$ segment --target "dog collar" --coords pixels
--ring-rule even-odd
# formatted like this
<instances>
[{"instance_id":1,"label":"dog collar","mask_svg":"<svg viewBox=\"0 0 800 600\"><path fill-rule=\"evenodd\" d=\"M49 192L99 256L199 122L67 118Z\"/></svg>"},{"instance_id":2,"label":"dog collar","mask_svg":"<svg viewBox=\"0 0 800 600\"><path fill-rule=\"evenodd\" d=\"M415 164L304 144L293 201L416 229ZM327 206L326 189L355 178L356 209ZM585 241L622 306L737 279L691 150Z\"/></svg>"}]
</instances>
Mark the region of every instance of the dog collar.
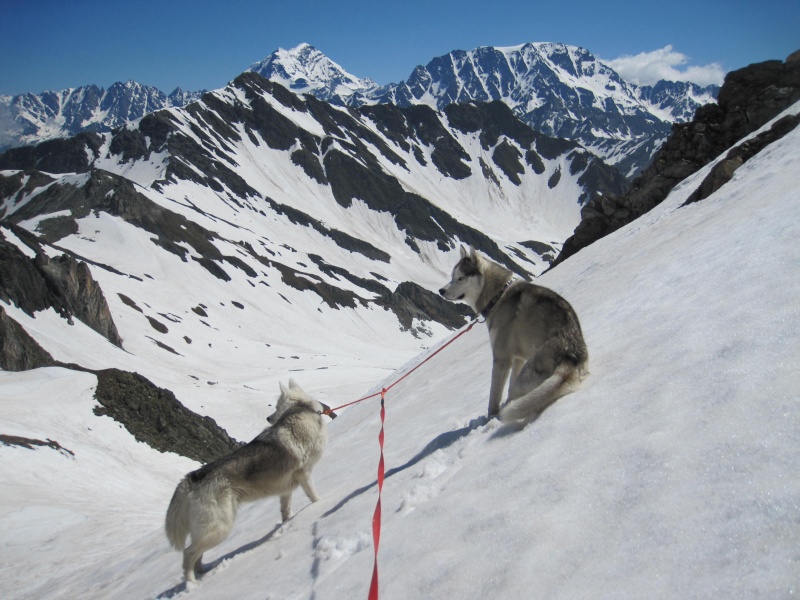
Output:
<instances>
[{"instance_id":1,"label":"dog collar","mask_svg":"<svg viewBox=\"0 0 800 600\"><path fill-rule=\"evenodd\" d=\"M484 309L480 311L480 315L486 320L491 311L507 290L513 282L513 278L510 278L503 287L489 302L484 308Z\"/></svg>"}]
</instances>

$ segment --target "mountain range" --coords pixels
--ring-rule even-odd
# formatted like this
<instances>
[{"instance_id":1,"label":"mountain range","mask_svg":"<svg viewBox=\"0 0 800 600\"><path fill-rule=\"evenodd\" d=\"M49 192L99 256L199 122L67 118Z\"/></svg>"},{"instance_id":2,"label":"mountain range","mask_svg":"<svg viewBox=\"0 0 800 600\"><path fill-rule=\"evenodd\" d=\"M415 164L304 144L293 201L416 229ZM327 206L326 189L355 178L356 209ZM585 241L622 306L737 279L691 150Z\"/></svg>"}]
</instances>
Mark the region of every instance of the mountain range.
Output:
<instances>
[{"instance_id":1,"label":"mountain range","mask_svg":"<svg viewBox=\"0 0 800 600\"><path fill-rule=\"evenodd\" d=\"M77 319L118 346L162 351L193 363L207 351L181 332L190 312L207 319L213 305L225 306L225 320L249 305L264 323L273 323L276 310L287 323L298 317L293 305L314 309L308 334L317 336L316 315L364 323L401 347L416 346L464 322L464 311L435 295L461 245L471 245L527 280L549 269L569 237L569 254L651 209L678 183L787 106L797 95L797 61L774 62L730 73L719 103L702 108L702 119L678 129L654 165L629 188L620 174L578 143L548 136L525 125L504 101L452 103L437 111L426 104L341 106L296 93L251 71L184 107L160 109L111 132L90 132L6 151L0 157L0 219L7 229L0 297L29 315L49 309L69 323ZM27 367L47 358L34 344L18 343L5 368ZM236 331L205 321L227 341L216 340L235 361L248 362L247 353L229 346ZM295 330L282 328L259 332L278 352ZM113 317L131 310L144 320L122 332ZM725 163L731 173L746 158L738 157ZM194 291L182 287L186 272L197 285ZM30 247L20 255L8 236ZM109 256L108 247L119 247L118 256Z\"/></svg>"},{"instance_id":2,"label":"mountain range","mask_svg":"<svg viewBox=\"0 0 800 600\"><path fill-rule=\"evenodd\" d=\"M199 98L203 92L186 92L178 87L168 96L156 88L129 81L115 83L106 89L91 85L59 91L46 91L38 94L30 93L13 96L0 96L0 151L13 147L36 144L46 140L70 137L86 131L110 131L151 112L165 108L183 106Z\"/></svg>"},{"instance_id":3,"label":"mountain range","mask_svg":"<svg viewBox=\"0 0 800 600\"><path fill-rule=\"evenodd\" d=\"M699 106L714 101L718 86L700 87L692 83L662 81L653 86L640 87L623 81L618 74L583 48L561 44L532 43L506 48L483 47L468 51L454 51L415 69L406 81L382 86L351 74L307 43L288 50L280 49L248 68L298 93L311 93L321 100L344 106L362 106L389 102L402 107L424 104L440 110L450 103L502 100L518 117L534 129L551 136L577 141L631 178L643 169L666 137L673 123L687 121ZM0 97L0 149L29 144L86 131L109 131L159 108L183 106L201 96L202 92L187 93L177 88L169 97L156 89L130 82L115 84L105 91L92 85L58 92Z\"/></svg>"},{"instance_id":4,"label":"mountain range","mask_svg":"<svg viewBox=\"0 0 800 600\"><path fill-rule=\"evenodd\" d=\"M110 133L91 132L7 151L0 156L0 214L4 222L37 233L43 256L63 252L108 274L103 286L112 308L118 302L152 306L144 331L120 333L122 340L161 344L183 357L203 349L182 341L180 309L171 303L187 295L176 288L158 309L145 288L169 289L172 277L155 265L166 262L194 272L198 290L245 286L242 297L232 292L225 304L254 305L271 314L276 304L307 304L310 295L331 311L370 321L383 312L380 328L425 340L436 331L463 323L463 311L428 291L436 288L459 244L469 244L528 279L546 269L579 221L581 207L596 195L622 192L626 183L619 173L576 143L545 136L520 122L504 103L450 105L438 113L428 106L369 105L358 108L335 106L309 95L301 96L248 71L226 86L182 108L161 109ZM108 236L130 246L135 257L111 264L101 249ZM30 312L55 303L63 315L72 312L45 295L24 302ZM0 293L0 297L36 295L36 285ZM108 334L113 327L104 316L96 328ZM208 305L199 291L195 302L186 310ZM137 293L126 288L132 278L143 286ZM8 282L28 280L18 271Z\"/></svg>"},{"instance_id":5,"label":"mountain range","mask_svg":"<svg viewBox=\"0 0 800 600\"><path fill-rule=\"evenodd\" d=\"M482 102L500 100L507 104L521 120L536 130L552 136L577 141L631 178L643 169L669 133L672 124L689 121L698 107L714 101L719 88L714 85L702 87L686 82L660 81L652 86L638 86L624 81L614 70L583 48L555 43L529 43L512 47L482 47L467 51L458 50L433 59L425 66L418 66L405 82L382 86L350 74L311 45L302 44L291 50L280 49L263 61L251 65L250 70L277 81L300 93L310 93L326 101L353 106L378 103L391 103L401 106L423 104L440 109L452 103Z\"/></svg>"}]
</instances>

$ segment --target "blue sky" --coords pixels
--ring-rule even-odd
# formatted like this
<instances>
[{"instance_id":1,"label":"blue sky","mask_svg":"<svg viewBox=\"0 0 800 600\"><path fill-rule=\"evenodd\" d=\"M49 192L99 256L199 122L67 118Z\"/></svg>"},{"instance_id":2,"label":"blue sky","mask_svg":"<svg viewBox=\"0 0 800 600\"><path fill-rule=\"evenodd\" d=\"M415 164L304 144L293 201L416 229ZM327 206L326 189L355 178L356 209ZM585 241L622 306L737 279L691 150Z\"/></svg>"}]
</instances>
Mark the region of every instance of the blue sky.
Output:
<instances>
[{"instance_id":1,"label":"blue sky","mask_svg":"<svg viewBox=\"0 0 800 600\"><path fill-rule=\"evenodd\" d=\"M625 78L647 84L652 77L687 78L704 84L721 78L725 72L768 59L782 59L800 47L800 0L666 0L652 1L514 0L341 1L201 0L0 0L0 94L36 93L90 84L106 87L117 81L133 80L169 92L180 85L184 90L217 89L279 47L289 48L308 41L351 74L383 84L405 80L416 66L455 49L469 50L479 46L508 46L549 40L583 47L605 61L627 57L626 61L613 63Z\"/></svg>"}]
</instances>

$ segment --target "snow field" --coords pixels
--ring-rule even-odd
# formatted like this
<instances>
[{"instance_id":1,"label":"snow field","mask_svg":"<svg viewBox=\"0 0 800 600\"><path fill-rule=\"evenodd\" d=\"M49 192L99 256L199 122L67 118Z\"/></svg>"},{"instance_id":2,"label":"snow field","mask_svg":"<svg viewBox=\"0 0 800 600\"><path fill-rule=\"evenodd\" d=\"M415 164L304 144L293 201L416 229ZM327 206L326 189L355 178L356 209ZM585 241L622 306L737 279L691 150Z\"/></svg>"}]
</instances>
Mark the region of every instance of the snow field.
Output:
<instances>
[{"instance_id":1,"label":"snow field","mask_svg":"<svg viewBox=\"0 0 800 600\"><path fill-rule=\"evenodd\" d=\"M538 281L561 292L577 309L590 351L590 376L581 390L561 399L523 429L485 420L490 364L486 328L478 326L391 390L386 399L386 474L379 562L382 599L435 598L790 598L800 590L800 479L796 473L800 455L797 358L800 354L800 206L797 201L800 132L794 131L743 165L728 184L701 203L680 207L708 170L695 174L652 212L577 254ZM180 555L169 548L160 527L175 484L195 463L136 444L113 420L92 416L92 376L47 368L21 374L0 373L0 433L56 440L75 456L47 448L0 447L4 485L0 489L3 596L14 598L338 598L365 597L372 571L371 520L376 498L379 416L375 399L350 407L328 425L330 445L313 475L322 500L312 505L296 491L294 518L280 526L277 499L243 506L230 538L205 556L209 571L191 591L180 583ZM276 359L263 365L276 378L294 377L313 396L342 392L345 402L395 381L396 373L369 379L353 364L295 374ZM318 353L335 353L341 322L324 313L319 319L328 328L315 339L310 326L295 336L300 349L315 341ZM411 348L365 336L377 363L410 364ZM38 337L67 351L76 327L61 331L42 317ZM234 402L224 416L235 431L259 432L251 411L237 412ZM250 373L248 364L225 361L226 371ZM194 392L185 382L174 390L180 399Z\"/></svg>"}]
</instances>

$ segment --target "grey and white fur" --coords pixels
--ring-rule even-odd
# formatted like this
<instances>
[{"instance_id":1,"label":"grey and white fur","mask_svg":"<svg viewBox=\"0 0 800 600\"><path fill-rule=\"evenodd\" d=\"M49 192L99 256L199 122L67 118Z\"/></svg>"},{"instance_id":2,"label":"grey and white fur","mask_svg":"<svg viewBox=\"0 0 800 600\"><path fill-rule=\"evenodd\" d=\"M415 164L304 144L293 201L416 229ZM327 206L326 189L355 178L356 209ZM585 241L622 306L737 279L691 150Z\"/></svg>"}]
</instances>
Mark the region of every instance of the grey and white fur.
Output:
<instances>
[{"instance_id":1,"label":"grey and white fur","mask_svg":"<svg viewBox=\"0 0 800 600\"><path fill-rule=\"evenodd\" d=\"M577 315L571 305L562 297L550 289L514 278L511 271L485 257L472 248L468 251L462 246L460 250L460 259L453 269L451 279L439 292L445 299L466 302L475 312L483 315L488 328L493 359L488 411L489 418L499 415L503 422L529 420L540 413L557 399L575 390L588 373L588 352ZM502 395L509 377L508 398L501 408Z\"/></svg>"},{"instance_id":2,"label":"grey and white fur","mask_svg":"<svg viewBox=\"0 0 800 600\"><path fill-rule=\"evenodd\" d=\"M257 500L270 496L279 496L282 521L288 520L291 515L291 498L293 490L299 485L313 503L320 499L311 477L312 468L319 460L327 443L327 433L322 414L326 407L307 395L292 379L287 387L280 383L281 392L274 413L267 420L272 426L267 428L251 441L230 454L187 474L178 485L167 510L165 524L166 535L171 545L183 553L183 571L186 582L194 582L202 569L201 562L203 553L224 541L230 533L240 504ZM185 548L187 536L191 536L191 543Z\"/></svg>"}]
</instances>

